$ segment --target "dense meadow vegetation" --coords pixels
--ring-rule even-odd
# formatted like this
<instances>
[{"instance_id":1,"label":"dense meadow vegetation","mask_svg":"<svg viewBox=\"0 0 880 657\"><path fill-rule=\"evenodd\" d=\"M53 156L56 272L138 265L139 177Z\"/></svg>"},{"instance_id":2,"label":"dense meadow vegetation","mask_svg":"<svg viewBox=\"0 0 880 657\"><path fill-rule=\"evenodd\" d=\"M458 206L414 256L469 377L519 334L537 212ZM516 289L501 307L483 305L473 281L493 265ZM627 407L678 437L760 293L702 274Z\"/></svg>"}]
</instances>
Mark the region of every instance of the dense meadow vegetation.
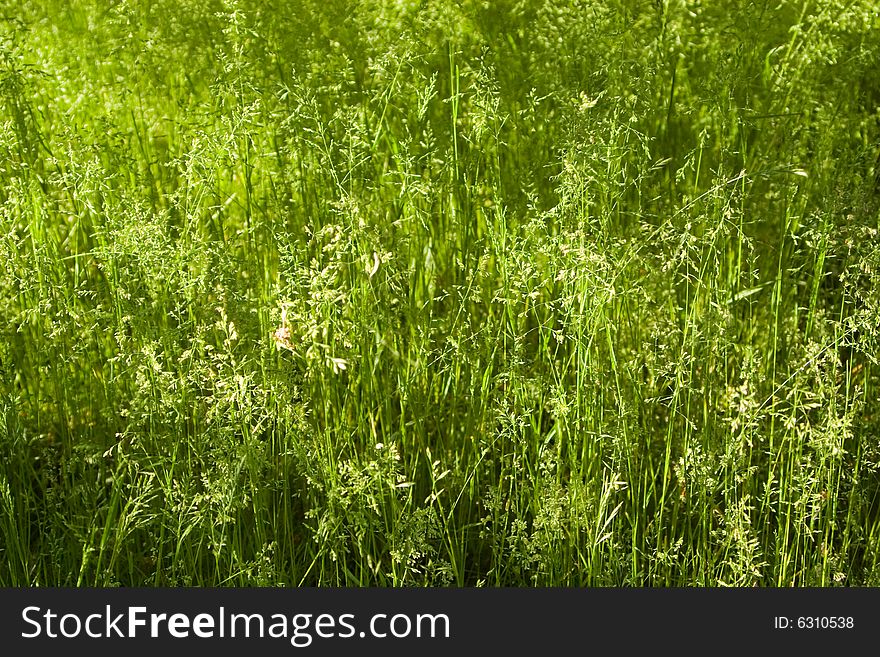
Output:
<instances>
[{"instance_id":1,"label":"dense meadow vegetation","mask_svg":"<svg viewBox=\"0 0 880 657\"><path fill-rule=\"evenodd\" d=\"M0 585L749 586L880 585L880 4L874 0L153 0L0 0Z\"/></svg>"}]
</instances>

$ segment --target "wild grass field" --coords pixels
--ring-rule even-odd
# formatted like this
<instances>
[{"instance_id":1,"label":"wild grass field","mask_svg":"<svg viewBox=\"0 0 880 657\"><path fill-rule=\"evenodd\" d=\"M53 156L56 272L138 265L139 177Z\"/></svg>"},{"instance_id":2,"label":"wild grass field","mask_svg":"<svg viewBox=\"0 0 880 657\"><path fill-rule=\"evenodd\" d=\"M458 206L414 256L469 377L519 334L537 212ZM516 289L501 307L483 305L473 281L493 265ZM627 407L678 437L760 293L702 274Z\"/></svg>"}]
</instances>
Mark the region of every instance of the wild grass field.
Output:
<instances>
[{"instance_id":1,"label":"wild grass field","mask_svg":"<svg viewBox=\"0 0 880 657\"><path fill-rule=\"evenodd\" d=\"M873 0L0 0L0 586L342 585L347 586L880 586L880 2Z\"/></svg>"}]
</instances>

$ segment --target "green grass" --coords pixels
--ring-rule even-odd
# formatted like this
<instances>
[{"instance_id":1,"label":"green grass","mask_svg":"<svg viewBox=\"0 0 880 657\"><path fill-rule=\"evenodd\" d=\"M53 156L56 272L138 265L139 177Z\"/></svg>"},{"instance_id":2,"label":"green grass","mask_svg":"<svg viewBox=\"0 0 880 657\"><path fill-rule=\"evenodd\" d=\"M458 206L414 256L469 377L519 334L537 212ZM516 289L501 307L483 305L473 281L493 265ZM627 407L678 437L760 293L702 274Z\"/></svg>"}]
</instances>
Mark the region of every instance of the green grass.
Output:
<instances>
[{"instance_id":1,"label":"green grass","mask_svg":"<svg viewBox=\"0 0 880 657\"><path fill-rule=\"evenodd\" d=\"M0 32L0 586L342 585L359 586L817 586L880 585L880 6L873 0L573 1L258 0L119 2L2 0Z\"/></svg>"}]
</instances>

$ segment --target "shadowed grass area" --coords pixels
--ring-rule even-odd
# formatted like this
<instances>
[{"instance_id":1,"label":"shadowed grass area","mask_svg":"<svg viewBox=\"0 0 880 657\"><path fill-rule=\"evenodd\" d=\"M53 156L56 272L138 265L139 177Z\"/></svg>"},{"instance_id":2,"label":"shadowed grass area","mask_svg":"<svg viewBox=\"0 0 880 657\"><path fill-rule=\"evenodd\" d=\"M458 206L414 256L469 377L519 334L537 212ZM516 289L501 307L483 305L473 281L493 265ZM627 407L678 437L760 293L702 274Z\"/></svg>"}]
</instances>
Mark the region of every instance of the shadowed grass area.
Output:
<instances>
[{"instance_id":1,"label":"shadowed grass area","mask_svg":"<svg viewBox=\"0 0 880 657\"><path fill-rule=\"evenodd\" d=\"M128 2L0 0L0 574L1 586L337 585L370 586L795 586L880 585L880 38L880 10L874 0L745 2L452 1Z\"/></svg>"}]
</instances>

